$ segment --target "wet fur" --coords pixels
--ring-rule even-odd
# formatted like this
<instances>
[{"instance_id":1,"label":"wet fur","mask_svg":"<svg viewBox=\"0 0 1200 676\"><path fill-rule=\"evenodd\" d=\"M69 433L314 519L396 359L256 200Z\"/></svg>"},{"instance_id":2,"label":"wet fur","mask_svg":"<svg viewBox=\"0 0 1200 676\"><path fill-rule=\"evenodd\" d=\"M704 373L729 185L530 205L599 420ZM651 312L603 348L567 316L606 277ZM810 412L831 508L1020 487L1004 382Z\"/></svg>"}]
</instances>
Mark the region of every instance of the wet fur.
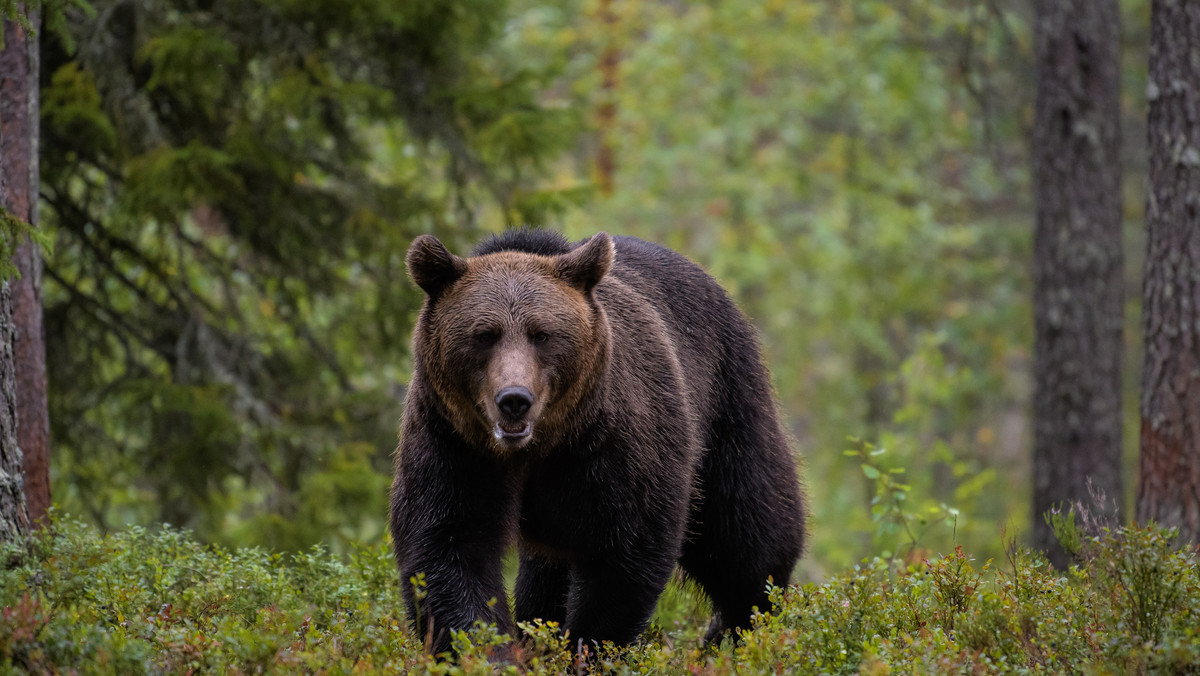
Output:
<instances>
[{"instance_id":1,"label":"wet fur","mask_svg":"<svg viewBox=\"0 0 1200 676\"><path fill-rule=\"evenodd\" d=\"M449 648L448 628L468 628L476 619L496 623L502 631L513 631L500 569L503 552L516 539L521 559L515 594L515 618L557 620L576 638L630 643L644 628L676 563L707 590L717 612L709 636L748 625L752 606L767 610L765 582L786 583L804 543L804 511L794 460L782 433L754 330L710 276L678 254L635 238L603 236L574 247L553 232L511 231L481 243L470 258L453 257L435 240L418 240L409 253L410 271L429 296L414 332L415 370L405 407L392 496L391 525L410 618L438 652ZM488 398L505 368L530 382L540 408L531 441L518 448L504 447L490 435ZM499 326L504 338L483 351L471 329L488 324ZM427 596L418 604L407 580L424 572ZM544 345L521 340L532 328L553 327Z\"/></svg>"}]
</instances>

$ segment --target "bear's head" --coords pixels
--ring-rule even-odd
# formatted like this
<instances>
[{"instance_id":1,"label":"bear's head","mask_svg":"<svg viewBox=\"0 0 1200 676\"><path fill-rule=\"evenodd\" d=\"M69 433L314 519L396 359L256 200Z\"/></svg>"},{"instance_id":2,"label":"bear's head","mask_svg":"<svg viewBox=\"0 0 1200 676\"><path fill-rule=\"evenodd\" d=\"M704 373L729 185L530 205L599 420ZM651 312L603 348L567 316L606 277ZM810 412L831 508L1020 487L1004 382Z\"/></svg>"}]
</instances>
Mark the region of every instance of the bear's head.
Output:
<instances>
[{"instance_id":1,"label":"bear's head","mask_svg":"<svg viewBox=\"0 0 1200 676\"><path fill-rule=\"evenodd\" d=\"M473 444L485 444L503 455L533 445L554 443L585 396L593 391L608 362L609 328L605 315L593 292L613 264L614 248L610 235L601 232L569 252L549 257L510 249L468 258L455 256L435 237L423 234L412 243L406 258L411 277L428 295L414 334L414 355L430 386L457 432Z\"/></svg>"}]
</instances>

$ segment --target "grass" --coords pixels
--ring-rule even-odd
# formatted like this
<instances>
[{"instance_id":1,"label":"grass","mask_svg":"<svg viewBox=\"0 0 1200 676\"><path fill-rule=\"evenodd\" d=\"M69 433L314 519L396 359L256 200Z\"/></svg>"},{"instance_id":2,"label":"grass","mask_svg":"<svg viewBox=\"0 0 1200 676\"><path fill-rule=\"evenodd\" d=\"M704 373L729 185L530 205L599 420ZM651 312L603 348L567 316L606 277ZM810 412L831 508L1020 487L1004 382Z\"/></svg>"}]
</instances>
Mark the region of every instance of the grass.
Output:
<instances>
[{"instance_id":1,"label":"grass","mask_svg":"<svg viewBox=\"0 0 1200 676\"><path fill-rule=\"evenodd\" d=\"M196 542L186 531L133 528L108 535L62 517L28 541L5 544L0 552L0 670L6 673L291 673L540 674L581 672L585 664L553 626L529 626L525 640L514 643L485 626L457 636L458 659L430 658L405 627L400 600L399 577L384 542L338 558L320 549L285 556L258 549L229 550ZM693 586L675 581L661 600L653 626L638 644L622 651L603 646L591 658L604 671L645 674L922 673L1200 673L1200 565L1194 550L1178 548L1173 533L1150 526L1084 532L1070 519L1057 520L1062 537L1071 541L1079 564L1066 572L1055 571L1038 555L1009 544L1004 562L978 561L962 550L907 563L880 559L864 561L823 583L772 589L773 612L759 617L753 629L707 649L699 644L709 610Z\"/></svg>"}]
</instances>

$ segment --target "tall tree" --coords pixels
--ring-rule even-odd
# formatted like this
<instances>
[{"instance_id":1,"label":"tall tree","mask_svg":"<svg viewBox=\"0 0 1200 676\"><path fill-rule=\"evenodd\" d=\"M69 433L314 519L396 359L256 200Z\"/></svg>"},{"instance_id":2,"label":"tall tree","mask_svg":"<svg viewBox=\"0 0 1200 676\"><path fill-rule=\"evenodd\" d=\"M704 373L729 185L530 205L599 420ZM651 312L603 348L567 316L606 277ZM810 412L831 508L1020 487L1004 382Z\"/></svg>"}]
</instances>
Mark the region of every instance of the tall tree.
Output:
<instances>
[{"instance_id":1,"label":"tall tree","mask_svg":"<svg viewBox=\"0 0 1200 676\"><path fill-rule=\"evenodd\" d=\"M0 249L0 279L3 285L0 289L0 540L26 531L29 524L26 493L31 484L37 487L37 481L30 481L19 427L24 402L20 388L25 364L19 346L27 337L21 333L28 326L13 312L32 312L23 305L26 290L34 281L28 278L13 282L9 278L14 269L9 260L15 245L18 251L17 270L33 277L20 260L38 254L29 250L21 224L33 223L36 209L36 112L37 88L36 43L27 33L37 21L37 12L31 12L30 26L24 26L13 17L3 17L3 46L0 50L0 205L4 219L3 245Z\"/></svg>"},{"instance_id":2,"label":"tall tree","mask_svg":"<svg viewBox=\"0 0 1200 676\"><path fill-rule=\"evenodd\" d=\"M1036 207L1034 289L1035 334L1033 416L1034 442L1033 486L1034 542L1060 568L1069 563L1043 516L1050 508L1067 503L1090 503L1089 482L1112 499L1096 509L1113 511L1122 496L1121 457L1122 254L1119 142L1119 10L1117 0L1038 0L1035 4L1035 51L1037 63L1037 95L1034 140Z\"/></svg>"},{"instance_id":3,"label":"tall tree","mask_svg":"<svg viewBox=\"0 0 1200 676\"><path fill-rule=\"evenodd\" d=\"M39 246L27 234L20 237L13 259L18 275L11 283L14 330L13 355L15 364L17 439L22 451L24 466L25 495L31 523L36 523L47 515L50 505L49 464L49 430L42 297L42 264ZM15 75L5 96L3 146L6 200L11 212L36 229L38 220L38 106L39 52L37 40L18 33L12 37L13 47L6 39L4 71ZM32 7L27 14L31 27L39 26L40 8Z\"/></svg>"},{"instance_id":4,"label":"tall tree","mask_svg":"<svg viewBox=\"0 0 1200 676\"><path fill-rule=\"evenodd\" d=\"M1148 87L1149 193L1146 206L1147 242L1143 295L1143 319L1145 350L1141 397L1140 478L1136 511L1137 519L1179 528L1182 539L1200 542L1200 312L1200 61L1200 3L1157 0L1152 5Z\"/></svg>"}]
</instances>

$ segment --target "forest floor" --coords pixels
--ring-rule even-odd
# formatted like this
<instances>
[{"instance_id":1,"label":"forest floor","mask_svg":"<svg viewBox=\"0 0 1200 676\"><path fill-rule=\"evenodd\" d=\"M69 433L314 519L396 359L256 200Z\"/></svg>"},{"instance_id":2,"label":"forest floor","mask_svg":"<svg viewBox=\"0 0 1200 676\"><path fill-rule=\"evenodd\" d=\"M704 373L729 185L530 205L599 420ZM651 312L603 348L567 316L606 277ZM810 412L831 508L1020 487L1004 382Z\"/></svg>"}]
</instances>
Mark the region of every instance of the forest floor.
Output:
<instances>
[{"instance_id":1,"label":"forest floor","mask_svg":"<svg viewBox=\"0 0 1200 676\"><path fill-rule=\"evenodd\" d=\"M487 626L456 636L457 658L426 656L421 641L405 627L397 571L384 543L337 557L321 549L284 555L259 549L230 550L197 542L186 530L132 528L108 534L61 516L32 538L0 548L0 673L276 673L553 674L592 671L645 674L908 673L1192 673L1200 662L1200 563L1194 549L1179 549L1171 532L1153 528L1119 528L1086 535L1070 518L1059 523L1060 537L1079 563L1066 572L1055 571L1039 556L1009 544L1005 561L976 561L963 550L906 561L866 560L823 583L772 589L773 612L756 617L754 628L706 648L699 641L709 616L703 597L691 584L674 581L661 601L652 626L635 646L619 649L604 645L584 658L552 625L525 626L525 639L516 643Z\"/></svg>"}]
</instances>

